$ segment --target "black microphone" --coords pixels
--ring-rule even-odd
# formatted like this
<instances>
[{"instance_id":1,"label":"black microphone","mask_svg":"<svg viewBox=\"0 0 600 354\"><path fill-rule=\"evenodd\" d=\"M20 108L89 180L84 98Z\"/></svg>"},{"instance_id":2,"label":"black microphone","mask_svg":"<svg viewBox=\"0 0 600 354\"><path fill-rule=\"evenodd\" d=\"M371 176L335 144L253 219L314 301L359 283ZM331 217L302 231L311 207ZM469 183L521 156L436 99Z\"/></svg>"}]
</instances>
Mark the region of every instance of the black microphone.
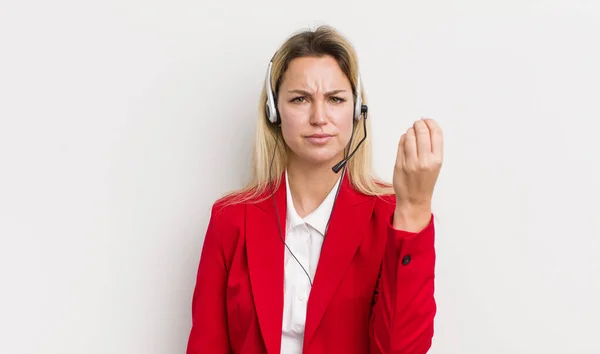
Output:
<instances>
[{"instance_id":1,"label":"black microphone","mask_svg":"<svg viewBox=\"0 0 600 354\"><path fill-rule=\"evenodd\" d=\"M366 122L367 116L368 107L366 105L362 105L361 108L361 113L363 116L363 125L364 135L360 142L357 145L351 154L346 157L338 163L332 167L332 170L336 173L338 173L355 153L366 138L367 136ZM352 140L351 138L350 143Z\"/></svg>"}]
</instances>

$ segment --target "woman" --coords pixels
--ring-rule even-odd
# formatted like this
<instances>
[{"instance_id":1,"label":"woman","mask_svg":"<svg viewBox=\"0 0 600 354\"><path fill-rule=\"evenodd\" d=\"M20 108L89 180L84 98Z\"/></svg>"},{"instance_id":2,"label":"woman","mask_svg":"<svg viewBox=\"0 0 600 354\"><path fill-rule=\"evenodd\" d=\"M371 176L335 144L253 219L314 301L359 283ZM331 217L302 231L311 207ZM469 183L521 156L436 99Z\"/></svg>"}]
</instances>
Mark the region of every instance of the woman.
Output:
<instances>
[{"instance_id":1,"label":"woman","mask_svg":"<svg viewBox=\"0 0 600 354\"><path fill-rule=\"evenodd\" d=\"M400 137L392 185L384 184L372 176L367 116L354 48L331 27L321 27L313 31L305 31L289 38L272 59L261 99L255 146L253 180L245 189L228 195L214 204L202 251L192 305L193 322L187 354L254 353L308 353L427 353L431 343L436 306L434 298L434 231L431 199L442 161L442 132L433 119L419 120Z\"/></svg>"}]
</instances>

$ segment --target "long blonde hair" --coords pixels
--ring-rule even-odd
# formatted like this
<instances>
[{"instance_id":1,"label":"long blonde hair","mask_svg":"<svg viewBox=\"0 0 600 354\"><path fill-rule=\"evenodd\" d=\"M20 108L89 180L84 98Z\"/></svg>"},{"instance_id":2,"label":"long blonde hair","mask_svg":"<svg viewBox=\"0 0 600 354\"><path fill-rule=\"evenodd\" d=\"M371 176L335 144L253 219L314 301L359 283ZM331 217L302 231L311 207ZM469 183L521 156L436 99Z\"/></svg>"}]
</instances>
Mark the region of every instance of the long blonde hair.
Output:
<instances>
[{"instance_id":1,"label":"long blonde hair","mask_svg":"<svg viewBox=\"0 0 600 354\"><path fill-rule=\"evenodd\" d=\"M270 191L271 182L275 191L279 187L282 175L287 165L288 149L281 134L281 130L277 125L270 122L265 114L266 97L266 82L263 86L258 108L258 116L252 163L253 167L251 181L243 189L227 194L225 204L232 204L251 201L257 202L270 195L264 192ZM359 71L357 57L353 46L337 31L329 26L321 26L313 30L304 30L293 35L287 39L276 53L273 59L271 78L271 86L276 96L284 74L293 59L306 56L320 57L328 55L336 59L341 69L348 78L352 87L352 92L356 91L357 80ZM349 179L353 188L364 194L375 196L394 193L392 187L375 177L372 166L372 141L371 134L367 134L366 139L347 164L347 171ZM355 136L348 151L352 151L362 138L363 132L363 117L359 121L354 120L354 130ZM360 90L363 104L367 104L364 88ZM367 131L371 131L370 119L366 119ZM275 156L273 157L276 141L278 145ZM272 158L273 160L271 174L269 170Z\"/></svg>"}]
</instances>

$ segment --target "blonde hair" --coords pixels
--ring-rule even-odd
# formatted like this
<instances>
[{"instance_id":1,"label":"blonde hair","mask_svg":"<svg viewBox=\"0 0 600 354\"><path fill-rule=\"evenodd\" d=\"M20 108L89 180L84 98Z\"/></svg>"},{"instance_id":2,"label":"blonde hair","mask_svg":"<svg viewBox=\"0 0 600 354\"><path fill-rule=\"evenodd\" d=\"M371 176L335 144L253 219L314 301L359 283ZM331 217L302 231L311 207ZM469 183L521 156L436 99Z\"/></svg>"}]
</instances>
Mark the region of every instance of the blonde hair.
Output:
<instances>
[{"instance_id":1,"label":"blonde hair","mask_svg":"<svg viewBox=\"0 0 600 354\"><path fill-rule=\"evenodd\" d=\"M264 192L271 192L271 182L275 191L279 187L282 175L286 168L288 155L288 148L283 139L281 131L277 125L270 122L266 116L265 107L267 99L265 82L263 86L259 102L258 116L252 163L253 167L251 180L243 189L227 194L225 204L232 204L251 201L256 203L271 195ZM271 78L271 86L276 96L284 74L293 59L306 56L320 57L328 55L336 59L341 69L348 78L351 84L353 93L355 92L359 73L357 56L353 47L339 32L329 26L320 26L313 30L304 30L293 35L287 39L276 53L273 59ZM352 187L363 194L379 196L393 193L392 187L375 177L372 166L372 143L371 134L367 134L366 139L347 164L347 171ZM363 137L362 119L353 123L355 136L348 151L352 151ZM364 88L360 91L363 104L367 104ZM370 132L370 120L366 119L367 132ZM275 156L273 157L276 141L278 145ZM272 157L273 161L271 175L269 171Z\"/></svg>"}]
</instances>

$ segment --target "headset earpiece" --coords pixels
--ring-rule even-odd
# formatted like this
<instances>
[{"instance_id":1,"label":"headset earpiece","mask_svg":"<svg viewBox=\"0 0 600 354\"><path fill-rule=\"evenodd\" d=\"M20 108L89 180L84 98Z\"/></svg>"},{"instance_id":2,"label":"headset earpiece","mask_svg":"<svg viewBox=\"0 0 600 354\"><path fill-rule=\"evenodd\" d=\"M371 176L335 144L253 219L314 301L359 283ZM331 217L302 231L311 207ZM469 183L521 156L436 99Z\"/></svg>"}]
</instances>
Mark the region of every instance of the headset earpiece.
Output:
<instances>
[{"instance_id":1,"label":"headset earpiece","mask_svg":"<svg viewBox=\"0 0 600 354\"><path fill-rule=\"evenodd\" d=\"M354 115L354 119L358 121L360 118L363 110L361 90L361 81L360 74L359 74L357 79L357 83L355 95L355 100Z\"/></svg>"},{"instance_id":2,"label":"headset earpiece","mask_svg":"<svg viewBox=\"0 0 600 354\"><path fill-rule=\"evenodd\" d=\"M269 64L268 69L266 80L266 93L267 99L266 103L265 112L267 117L271 123L278 123L278 115L277 110L276 103L273 90L271 84L271 74L273 61L271 60Z\"/></svg>"}]
</instances>

